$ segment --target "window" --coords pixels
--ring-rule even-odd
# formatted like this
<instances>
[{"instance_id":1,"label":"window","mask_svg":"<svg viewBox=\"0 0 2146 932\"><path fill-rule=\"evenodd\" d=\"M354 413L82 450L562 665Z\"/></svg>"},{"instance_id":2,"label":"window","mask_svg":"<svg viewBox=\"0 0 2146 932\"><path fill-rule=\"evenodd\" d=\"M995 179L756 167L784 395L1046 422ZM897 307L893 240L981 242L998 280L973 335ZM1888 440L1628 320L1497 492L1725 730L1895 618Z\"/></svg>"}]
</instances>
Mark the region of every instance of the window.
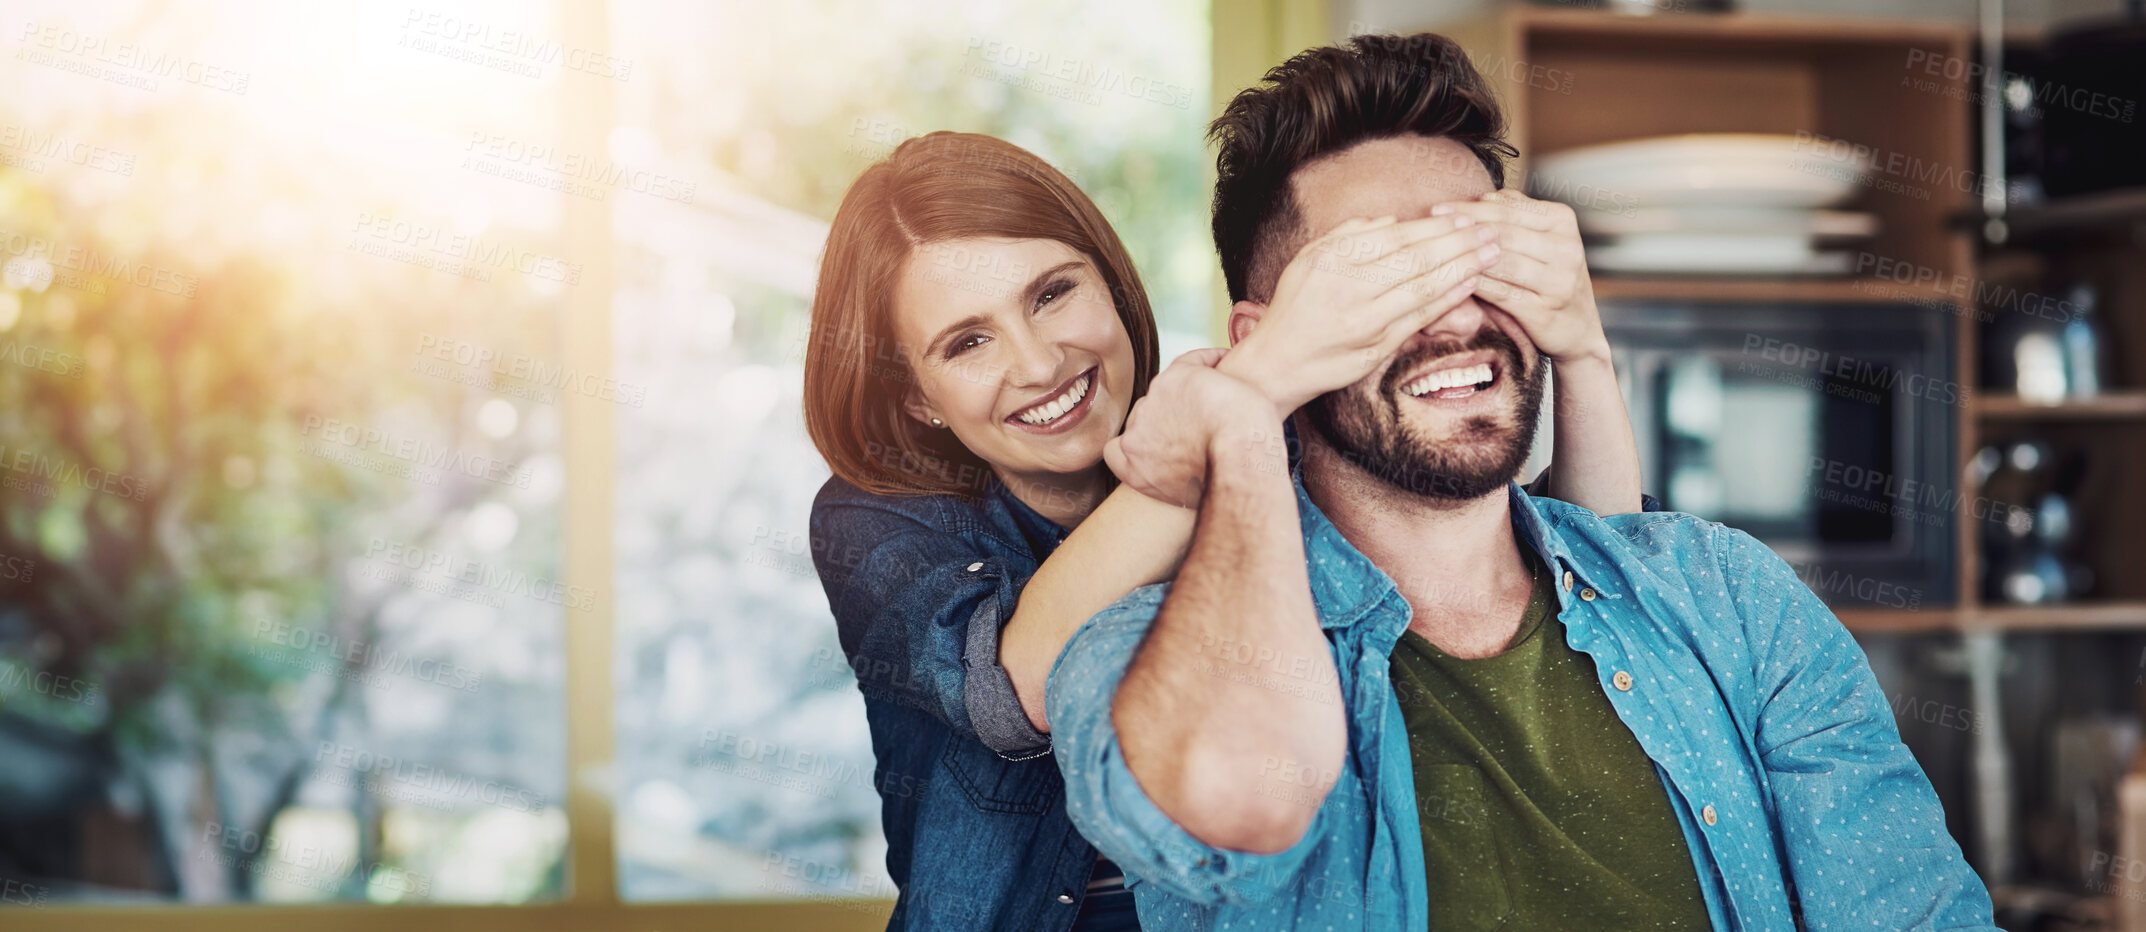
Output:
<instances>
[{"instance_id":1,"label":"window","mask_svg":"<svg viewBox=\"0 0 2146 932\"><path fill-rule=\"evenodd\" d=\"M989 133L1028 147L1061 168L1091 195L1127 241L1152 295L1168 349L1204 345L1211 289L1202 134L1208 113L1205 6L1191 2L1123 2L1067 11L1031 5L967 4L950 10L830 0L785 4L779 14L743 6L691 8L614 1L614 47L645 69L620 90L620 131L673 161L709 166L691 203L640 198L617 204L620 280L614 327L617 376L649 386L648 405L619 411L617 522L619 881L627 899L891 896L863 704L844 660L807 545L807 512L828 471L804 433L800 402L809 299L827 223L855 176L906 138L939 128Z\"/></svg>"},{"instance_id":2,"label":"window","mask_svg":"<svg viewBox=\"0 0 2146 932\"><path fill-rule=\"evenodd\" d=\"M520 902L558 895L565 849L562 632L565 609L592 596L560 581L561 409L547 373L561 366L561 301L582 273L560 248L558 196L500 152L556 134L549 79L463 61L424 17L233 6L211 16L52 4L11 7L0 181L7 227L0 306L0 444L6 445L0 548L20 569L0 590L0 875L43 901Z\"/></svg>"},{"instance_id":3,"label":"window","mask_svg":"<svg viewBox=\"0 0 2146 932\"><path fill-rule=\"evenodd\" d=\"M836 898L835 923L873 926L888 896L863 713L803 542L808 502L827 471L803 434L798 399L807 302L826 223L851 178L906 137L939 128L995 133L1051 159L1095 199L1133 251L1162 326L1165 356L1210 341L1213 276L1205 213L1210 24L1199 0L1105 3L1070 12L1001 4L708 4L585 0L533 6L499 1L332 8L11 5L0 35L0 416L0 906L25 928L107 904L315 903L516 905L517 927L579 927L613 903ZM218 921L277 923L258 907Z\"/></svg>"}]
</instances>

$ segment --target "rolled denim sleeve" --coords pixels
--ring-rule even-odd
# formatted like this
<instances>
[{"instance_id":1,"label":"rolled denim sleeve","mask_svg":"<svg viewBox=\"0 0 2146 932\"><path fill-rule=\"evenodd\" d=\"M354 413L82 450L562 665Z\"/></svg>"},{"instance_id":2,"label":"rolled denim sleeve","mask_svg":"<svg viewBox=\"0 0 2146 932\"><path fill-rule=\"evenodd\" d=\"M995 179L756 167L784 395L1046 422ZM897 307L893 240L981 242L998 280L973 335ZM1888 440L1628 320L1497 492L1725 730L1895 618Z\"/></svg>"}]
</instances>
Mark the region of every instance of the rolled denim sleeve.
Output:
<instances>
[{"instance_id":1,"label":"rolled denim sleeve","mask_svg":"<svg viewBox=\"0 0 2146 932\"><path fill-rule=\"evenodd\" d=\"M1050 738L1031 724L998 657L1000 632L1013 613L1033 567L1007 559L901 513L861 506L839 505L813 509L812 554L836 620L847 659L864 694L930 712L962 736L972 737L1006 758L1021 759L1050 751Z\"/></svg>"},{"instance_id":2,"label":"rolled denim sleeve","mask_svg":"<svg viewBox=\"0 0 2146 932\"><path fill-rule=\"evenodd\" d=\"M1147 631L1160 610L1170 584L1162 583L1139 589L1092 618L1074 633L1052 668L1046 685L1046 712L1053 725L1056 759L1065 783L1069 818L1082 835L1125 870L1130 882L1152 882L1174 895L1203 906L1254 903L1292 886L1309 854L1325 833L1326 805L1297 844L1276 854L1256 854L1223 849L1204 843L1186 832L1152 802L1124 763L1111 711L1115 694Z\"/></svg>"},{"instance_id":3,"label":"rolled denim sleeve","mask_svg":"<svg viewBox=\"0 0 2146 932\"><path fill-rule=\"evenodd\" d=\"M1754 651L1754 684L1759 702L1754 740L1776 812L1776 820L1806 924L1809 928L1994 929L1991 899L1946 828L1942 809L1927 776L1901 740L1891 709L1861 649L1839 621L1774 552L1742 531L1716 526L1714 543L1723 579L1744 622Z\"/></svg>"}]
</instances>

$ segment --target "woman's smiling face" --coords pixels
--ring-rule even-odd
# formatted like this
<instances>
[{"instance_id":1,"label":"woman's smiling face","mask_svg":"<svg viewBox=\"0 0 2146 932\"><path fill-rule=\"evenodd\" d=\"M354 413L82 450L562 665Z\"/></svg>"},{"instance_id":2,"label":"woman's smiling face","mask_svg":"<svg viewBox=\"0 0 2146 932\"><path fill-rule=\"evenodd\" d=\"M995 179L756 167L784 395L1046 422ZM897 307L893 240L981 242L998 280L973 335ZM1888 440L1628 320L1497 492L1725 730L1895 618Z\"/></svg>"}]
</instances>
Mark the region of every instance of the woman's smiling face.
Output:
<instances>
[{"instance_id":1,"label":"woman's smiling face","mask_svg":"<svg viewBox=\"0 0 2146 932\"><path fill-rule=\"evenodd\" d=\"M1119 433L1130 405L1135 365L1134 350L1105 280L1093 262L1071 247L1050 239L962 238L917 246L902 269L893 299L893 330L915 377L905 399L905 411L928 425L934 418L1005 479L1046 482L1097 468L1105 442Z\"/></svg>"}]
</instances>

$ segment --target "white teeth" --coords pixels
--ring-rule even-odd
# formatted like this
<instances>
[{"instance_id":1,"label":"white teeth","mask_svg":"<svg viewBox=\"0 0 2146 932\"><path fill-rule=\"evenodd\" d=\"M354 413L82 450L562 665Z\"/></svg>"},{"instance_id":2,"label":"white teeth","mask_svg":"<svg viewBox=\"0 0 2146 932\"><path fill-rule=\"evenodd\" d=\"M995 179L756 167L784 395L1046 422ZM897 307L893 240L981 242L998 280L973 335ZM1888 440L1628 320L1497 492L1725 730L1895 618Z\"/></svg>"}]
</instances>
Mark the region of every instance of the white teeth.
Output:
<instances>
[{"instance_id":1,"label":"white teeth","mask_svg":"<svg viewBox=\"0 0 2146 932\"><path fill-rule=\"evenodd\" d=\"M1019 420L1030 425L1041 426L1052 422L1077 405L1086 396L1093 378L1092 373L1079 378L1066 392L1046 403L1035 407L1016 415Z\"/></svg>"},{"instance_id":2,"label":"white teeth","mask_svg":"<svg viewBox=\"0 0 2146 932\"><path fill-rule=\"evenodd\" d=\"M1485 362L1474 366L1449 368L1429 373L1403 386L1403 391L1412 396L1423 396L1442 389L1479 384L1492 380L1492 366Z\"/></svg>"}]
</instances>

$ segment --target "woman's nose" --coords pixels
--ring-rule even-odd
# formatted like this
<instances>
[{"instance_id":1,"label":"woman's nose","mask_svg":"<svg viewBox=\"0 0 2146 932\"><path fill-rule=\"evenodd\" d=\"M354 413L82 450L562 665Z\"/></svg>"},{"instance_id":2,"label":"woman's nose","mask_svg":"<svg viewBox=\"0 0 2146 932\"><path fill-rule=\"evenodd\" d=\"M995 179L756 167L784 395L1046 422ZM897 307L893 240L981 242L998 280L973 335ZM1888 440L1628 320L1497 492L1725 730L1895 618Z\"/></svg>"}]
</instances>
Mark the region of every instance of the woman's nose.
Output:
<instances>
[{"instance_id":1,"label":"woman's nose","mask_svg":"<svg viewBox=\"0 0 2146 932\"><path fill-rule=\"evenodd\" d=\"M1015 383L1023 386L1046 387L1055 384L1064 355L1060 346L1031 327L1024 328L1013 340L1016 355L1009 373Z\"/></svg>"}]
</instances>

